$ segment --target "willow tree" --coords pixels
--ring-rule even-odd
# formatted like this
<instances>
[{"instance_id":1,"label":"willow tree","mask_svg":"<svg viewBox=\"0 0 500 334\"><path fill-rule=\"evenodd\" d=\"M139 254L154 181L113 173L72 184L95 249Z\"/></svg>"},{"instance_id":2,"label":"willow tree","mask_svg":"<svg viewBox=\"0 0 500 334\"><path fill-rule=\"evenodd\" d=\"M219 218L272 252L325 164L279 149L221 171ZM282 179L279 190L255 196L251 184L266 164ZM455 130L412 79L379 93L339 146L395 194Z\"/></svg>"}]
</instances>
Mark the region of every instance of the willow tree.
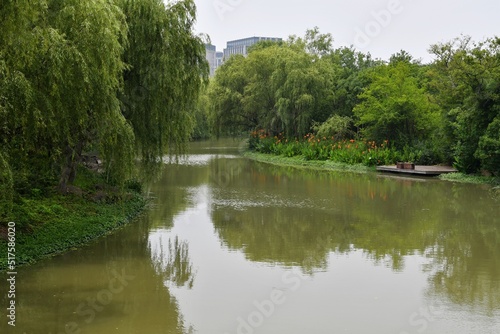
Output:
<instances>
[{"instance_id":1,"label":"willow tree","mask_svg":"<svg viewBox=\"0 0 500 334\"><path fill-rule=\"evenodd\" d=\"M212 133L218 137L221 135L235 135L259 127L258 113L254 110L250 115L243 107L243 98L248 80L246 69L246 58L241 55L234 55L227 60L217 71L216 75L210 82L207 92L209 102L208 111L208 120Z\"/></svg>"},{"instance_id":2,"label":"willow tree","mask_svg":"<svg viewBox=\"0 0 500 334\"><path fill-rule=\"evenodd\" d=\"M193 36L192 31L195 15L195 4L189 0L164 5L162 1L146 0L94 0L90 1L66 0L14 1L4 0L0 5L0 136L2 164L12 172L16 190L29 192L33 185L52 185L58 179L60 190L64 192L75 177L78 163L83 152L87 150L98 151L103 158L108 177L119 183L125 180L132 170L134 156L138 147L145 160L155 160L171 145L176 153L188 139L193 126L191 110L208 69L204 56L204 45L200 38Z\"/></svg>"},{"instance_id":3,"label":"willow tree","mask_svg":"<svg viewBox=\"0 0 500 334\"><path fill-rule=\"evenodd\" d=\"M267 43L259 44L252 48L248 57L236 56L231 57L218 71L210 86L209 97L211 106L209 114L213 127L217 132L220 128L231 129L241 132L258 129L262 129L274 135L283 132L290 137L302 136L310 131L314 121L324 122L331 113L331 106L333 98L333 88L334 72L330 62L308 51L307 44L301 40L292 39L287 43Z\"/></svg>"},{"instance_id":4,"label":"willow tree","mask_svg":"<svg viewBox=\"0 0 500 334\"><path fill-rule=\"evenodd\" d=\"M195 107L201 87L208 77L208 65L205 59L205 45L201 38L193 35L196 8L193 0L184 0L165 4L160 0L120 0L119 4L126 16L129 29L128 34L128 43L123 59L129 66L124 75L124 93L121 98L123 114L133 127L136 140L136 147L144 162L157 162L164 154L181 152L189 139L194 126L193 111Z\"/></svg>"},{"instance_id":5,"label":"willow tree","mask_svg":"<svg viewBox=\"0 0 500 334\"><path fill-rule=\"evenodd\" d=\"M52 0L49 8L50 14L54 16L53 24L67 41L67 47L74 52L73 67L57 64L51 71L52 75L58 74L62 79L58 90L57 109L64 122L58 126L64 135L61 142L64 161L60 184L64 189L66 182L72 181L79 156L88 144L93 144L103 154L107 173L118 181L123 180L130 170L133 154L133 133L120 112L120 105L117 95L122 86L122 76L125 65L122 60L123 46L126 42L127 25L124 16L119 7L106 0L85 1L71 0ZM78 73L72 73L75 68Z\"/></svg>"},{"instance_id":6,"label":"willow tree","mask_svg":"<svg viewBox=\"0 0 500 334\"><path fill-rule=\"evenodd\" d=\"M332 66L326 61L317 57L316 55L308 53L304 50L294 50L292 48L281 53L280 57L278 57L276 69L273 75L273 86L277 88L275 93L276 101L276 107L279 118L283 125L283 129L288 137L302 137L310 131L314 121L320 122L324 122L332 112L331 106L333 99L333 83L335 75Z\"/></svg>"},{"instance_id":7,"label":"willow tree","mask_svg":"<svg viewBox=\"0 0 500 334\"><path fill-rule=\"evenodd\" d=\"M33 28L41 19L46 2L42 1L30 4L25 1L17 1L5 0L0 5L0 133L0 163L2 171L2 194L12 193L12 171L16 165L20 165L21 158L25 157L29 147L33 147L33 134L35 116L32 112L33 89L30 81L23 72L28 64L32 63L35 56L34 51L39 30ZM13 196L3 196L7 200Z\"/></svg>"},{"instance_id":8,"label":"willow tree","mask_svg":"<svg viewBox=\"0 0 500 334\"><path fill-rule=\"evenodd\" d=\"M121 86L122 73L125 66L122 59L123 45L126 41L126 23L121 10L111 2L104 0L85 1L71 0L50 0L33 9L28 6L8 13L26 19L20 33L22 39L14 39L15 48L9 47L8 41L1 46L2 57L6 65L3 72L2 105L3 112L2 123L7 130L5 136L13 139L7 149L9 160L16 171L29 169L19 174L31 174L31 178L43 178L55 169L59 171L60 190L65 191L67 186L74 178L78 161L83 150L91 146L100 150L105 158L110 176L113 172L119 181L127 171L123 168L131 165L133 134L120 112L120 106L117 94ZM7 2L12 5L23 2Z\"/></svg>"}]
</instances>

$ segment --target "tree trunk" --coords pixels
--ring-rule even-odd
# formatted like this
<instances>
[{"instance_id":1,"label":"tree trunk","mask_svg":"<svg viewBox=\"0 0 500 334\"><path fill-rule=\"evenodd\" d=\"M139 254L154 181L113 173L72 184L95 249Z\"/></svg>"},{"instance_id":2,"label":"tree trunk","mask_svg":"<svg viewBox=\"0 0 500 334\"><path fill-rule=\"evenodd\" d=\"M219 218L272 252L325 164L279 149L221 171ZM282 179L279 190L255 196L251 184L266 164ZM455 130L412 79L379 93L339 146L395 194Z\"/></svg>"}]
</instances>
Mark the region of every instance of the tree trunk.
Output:
<instances>
[{"instance_id":1,"label":"tree trunk","mask_svg":"<svg viewBox=\"0 0 500 334\"><path fill-rule=\"evenodd\" d=\"M74 148L68 145L67 146L64 153L65 156L60 178L59 185L59 191L64 194L67 193L68 184L69 185L73 183L76 177L77 168L81 158L81 154L84 146L83 141L80 141Z\"/></svg>"}]
</instances>

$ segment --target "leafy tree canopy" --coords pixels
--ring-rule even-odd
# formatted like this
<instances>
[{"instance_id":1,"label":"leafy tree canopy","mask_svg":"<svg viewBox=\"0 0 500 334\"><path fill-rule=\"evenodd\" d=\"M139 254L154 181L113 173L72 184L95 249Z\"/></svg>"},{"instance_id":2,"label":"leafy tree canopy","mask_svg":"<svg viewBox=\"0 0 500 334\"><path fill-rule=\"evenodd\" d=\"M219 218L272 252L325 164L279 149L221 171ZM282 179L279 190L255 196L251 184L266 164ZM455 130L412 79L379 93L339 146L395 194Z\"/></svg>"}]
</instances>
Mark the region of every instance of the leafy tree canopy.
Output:
<instances>
[{"instance_id":1,"label":"leafy tree canopy","mask_svg":"<svg viewBox=\"0 0 500 334\"><path fill-rule=\"evenodd\" d=\"M357 125L361 127L363 136L368 139L380 142L386 140L397 143L401 147L408 145L413 145L419 141L429 138L438 125L438 115L439 107L431 101L429 96L424 87L421 87L415 66L406 60L399 60L387 65L381 65L371 71L369 77L371 82L360 96L362 102L355 107L354 111L357 121Z\"/></svg>"},{"instance_id":2,"label":"leafy tree canopy","mask_svg":"<svg viewBox=\"0 0 500 334\"><path fill-rule=\"evenodd\" d=\"M192 33L196 9L193 0L183 0L165 4L159 0L95 0L89 1L67 0L16 1L6 0L0 6L0 139L2 145L0 163L12 173L2 174L2 179L13 177L15 190L21 194L29 191L34 186L57 184L64 193L73 180L83 153L91 151L101 155L109 181L121 184L132 175L135 155L138 151L145 161L158 161L165 153L179 153L193 131L193 111L201 88L208 74L203 40Z\"/></svg>"}]
</instances>

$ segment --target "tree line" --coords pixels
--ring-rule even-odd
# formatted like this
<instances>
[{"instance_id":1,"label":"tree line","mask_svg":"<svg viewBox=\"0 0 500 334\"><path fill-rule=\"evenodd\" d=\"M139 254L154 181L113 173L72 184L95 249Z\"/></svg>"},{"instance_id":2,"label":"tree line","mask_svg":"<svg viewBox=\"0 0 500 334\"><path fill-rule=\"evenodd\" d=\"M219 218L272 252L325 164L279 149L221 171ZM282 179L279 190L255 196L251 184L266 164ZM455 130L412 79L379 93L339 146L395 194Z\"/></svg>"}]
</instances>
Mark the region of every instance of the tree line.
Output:
<instances>
[{"instance_id":1,"label":"tree line","mask_svg":"<svg viewBox=\"0 0 500 334\"><path fill-rule=\"evenodd\" d=\"M84 153L96 152L102 160L107 179L119 185L134 174L134 159L138 156L146 163L157 163L165 153L178 153L189 139L195 123L193 113L200 89L207 79L208 71L203 40L192 33L196 15L194 0L182 0L165 3L160 0L41 0L35 1L2 0L0 7L0 204L0 219L11 209L13 197L29 193L31 188L57 185L63 193L75 178L77 167Z\"/></svg>"},{"instance_id":2,"label":"tree line","mask_svg":"<svg viewBox=\"0 0 500 334\"><path fill-rule=\"evenodd\" d=\"M500 38L496 37L477 43L465 36L443 43L433 45L428 49L435 59L427 65L404 51L397 52L387 61L376 59L351 47L334 48L331 34L322 34L316 28L308 31L304 37L291 36L287 41L280 43L265 42L255 45L247 57L233 56L219 69L201 99L202 103L198 106L198 118L205 117L208 126L204 132L210 131L215 135L233 135L261 130L270 136L282 136L288 139L300 140L310 132L319 137L342 139L360 139L382 143L386 141L399 150L417 149L422 152L426 163L453 163L461 172L474 173L484 170L500 175Z\"/></svg>"}]
</instances>

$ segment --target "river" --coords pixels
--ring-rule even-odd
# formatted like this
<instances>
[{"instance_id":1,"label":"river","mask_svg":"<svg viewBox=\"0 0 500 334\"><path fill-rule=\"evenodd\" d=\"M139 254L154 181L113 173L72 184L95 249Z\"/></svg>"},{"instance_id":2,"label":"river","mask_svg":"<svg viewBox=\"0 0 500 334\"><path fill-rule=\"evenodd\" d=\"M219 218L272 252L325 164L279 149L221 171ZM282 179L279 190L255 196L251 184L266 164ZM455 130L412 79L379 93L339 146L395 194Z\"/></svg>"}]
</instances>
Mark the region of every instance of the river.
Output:
<instances>
[{"instance_id":1,"label":"river","mask_svg":"<svg viewBox=\"0 0 500 334\"><path fill-rule=\"evenodd\" d=\"M278 167L242 158L239 154L242 145L233 141L193 143L190 154L176 161L169 161L162 176L147 189L153 200L151 208L131 224L83 248L19 269L17 279L17 326L5 333L158 334L166 333L235 334L334 334L339 333L402 334L424 333L431 334L500 334L500 202L486 186L453 183L432 179L394 177L375 173L361 174Z\"/></svg>"}]
</instances>

